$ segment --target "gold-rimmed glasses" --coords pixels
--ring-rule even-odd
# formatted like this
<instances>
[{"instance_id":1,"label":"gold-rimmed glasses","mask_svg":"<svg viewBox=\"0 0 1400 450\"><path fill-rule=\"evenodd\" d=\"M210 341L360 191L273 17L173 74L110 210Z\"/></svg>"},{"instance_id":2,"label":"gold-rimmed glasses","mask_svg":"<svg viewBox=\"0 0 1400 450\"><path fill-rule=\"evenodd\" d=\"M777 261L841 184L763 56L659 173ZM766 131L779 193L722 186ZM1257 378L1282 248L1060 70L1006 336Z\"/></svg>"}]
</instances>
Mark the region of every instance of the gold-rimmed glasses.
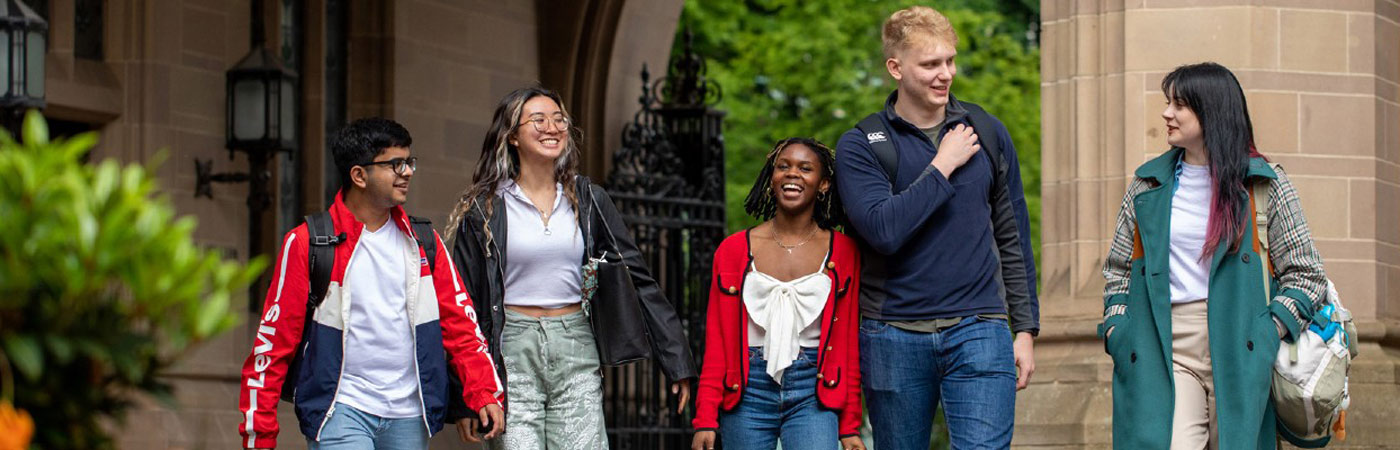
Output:
<instances>
[{"instance_id":1,"label":"gold-rimmed glasses","mask_svg":"<svg viewBox=\"0 0 1400 450\"><path fill-rule=\"evenodd\" d=\"M550 124L560 131L568 131L570 124L570 120L561 114L557 114L552 117L546 117L542 114L538 114L525 119L524 122L532 124L534 128L537 132L543 133L547 131Z\"/></svg>"}]
</instances>

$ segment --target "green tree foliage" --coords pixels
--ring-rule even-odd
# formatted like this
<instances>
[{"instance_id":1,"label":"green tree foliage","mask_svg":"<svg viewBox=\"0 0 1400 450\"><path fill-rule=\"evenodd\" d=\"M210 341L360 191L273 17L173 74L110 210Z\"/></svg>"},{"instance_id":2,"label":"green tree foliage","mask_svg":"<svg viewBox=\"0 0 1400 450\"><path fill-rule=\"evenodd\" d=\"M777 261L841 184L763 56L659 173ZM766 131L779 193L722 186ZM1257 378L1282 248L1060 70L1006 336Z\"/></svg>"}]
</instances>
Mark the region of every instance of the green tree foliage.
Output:
<instances>
[{"instance_id":1,"label":"green tree foliage","mask_svg":"<svg viewBox=\"0 0 1400 450\"><path fill-rule=\"evenodd\" d=\"M707 59L709 78L719 83L725 94L718 107L727 111L725 123L728 226L734 230L755 224L743 211L742 202L768 151L781 137L811 136L831 145L866 114L879 110L894 85L885 68L880 39L880 26L891 12L921 2L899 0L691 0L684 5L680 28L693 31L695 50ZM957 97L980 104L1003 121L1010 132L1017 149L1031 217L1034 242L1038 249L1040 206L1040 124L1039 51L1033 41L1038 1L960 0L938 6L959 32L958 72L952 90ZM685 44L682 34L676 38L676 53Z\"/></svg>"},{"instance_id":2,"label":"green tree foliage","mask_svg":"<svg viewBox=\"0 0 1400 450\"><path fill-rule=\"evenodd\" d=\"M233 327L236 320L231 308L232 296L241 294L267 263L260 257L246 265L224 260L218 252L199 248L192 239L196 221L189 217L177 218L169 199L157 195L153 167L124 166L110 160L91 166L80 161L98 139L91 133L50 142L42 117L31 111L24 121L23 144L16 143L8 134L0 133L0 239L0 374L13 384L14 405L32 413L36 428L32 449L109 448L113 445L99 425L101 417L120 419L135 392L143 392L168 400L169 388L156 377L191 345Z\"/></svg>"}]
</instances>

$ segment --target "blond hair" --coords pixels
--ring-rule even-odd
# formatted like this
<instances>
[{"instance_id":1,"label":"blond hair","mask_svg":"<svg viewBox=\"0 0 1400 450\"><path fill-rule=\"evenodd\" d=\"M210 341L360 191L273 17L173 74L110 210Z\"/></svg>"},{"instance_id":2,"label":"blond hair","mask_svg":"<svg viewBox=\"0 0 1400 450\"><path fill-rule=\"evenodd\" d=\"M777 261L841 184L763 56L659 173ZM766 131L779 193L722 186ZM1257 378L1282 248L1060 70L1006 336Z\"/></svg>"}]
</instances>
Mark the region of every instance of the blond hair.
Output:
<instances>
[{"instance_id":1,"label":"blond hair","mask_svg":"<svg viewBox=\"0 0 1400 450\"><path fill-rule=\"evenodd\" d=\"M894 57L896 52L915 46L941 43L956 48L958 41L957 34L948 18L932 8L924 6L913 6L895 12L885 21L882 31L883 50L886 57Z\"/></svg>"}]
</instances>

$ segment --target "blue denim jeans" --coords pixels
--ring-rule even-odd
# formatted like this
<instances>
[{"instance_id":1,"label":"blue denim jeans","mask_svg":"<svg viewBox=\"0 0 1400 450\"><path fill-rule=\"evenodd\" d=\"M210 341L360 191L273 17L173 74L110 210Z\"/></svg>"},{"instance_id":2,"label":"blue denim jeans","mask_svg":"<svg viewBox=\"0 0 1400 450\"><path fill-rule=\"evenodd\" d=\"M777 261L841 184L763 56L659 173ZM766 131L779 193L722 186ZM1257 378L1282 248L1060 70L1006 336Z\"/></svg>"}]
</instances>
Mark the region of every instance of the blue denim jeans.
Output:
<instances>
[{"instance_id":1,"label":"blue denim jeans","mask_svg":"<svg viewBox=\"0 0 1400 450\"><path fill-rule=\"evenodd\" d=\"M337 403L331 416L322 429L320 435L320 441L308 440L308 450L427 450L429 435L423 417L386 419L359 410L342 403Z\"/></svg>"},{"instance_id":2,"label":"blue denim jeans","mask_svg":"<svg viewBox=\"0 0 1400 450\"><path fill-rule=\"evenodd\" d=\"M860 334L862 383L876 450L923 450L929 448L936 409L941 405L944 409L952 449L1007 449L1012 439L1016 386L1016 372L1010 331L1005 320L972 316L953 326L934 333L912 332L895 327L885 322L866 319L861 321Z\"/></svg>"},{"instance_id":3,"label":"blue denim jeans","mask_svg":"<svg viewBox=\"0 0 1400 450\"><path fill-rule=\"evenodd\" d=\"M816 395L818 349L805 347L796 360L783 372L781 386L767 373L762 347L750 347L750 355L748 381L739 403L733 410L721 413L719 419L719 436L725 450L774 450L780 439L784 449L803 450L839 449L838 419L835 412L820 407Z\"/></svg>"}]
</instances>

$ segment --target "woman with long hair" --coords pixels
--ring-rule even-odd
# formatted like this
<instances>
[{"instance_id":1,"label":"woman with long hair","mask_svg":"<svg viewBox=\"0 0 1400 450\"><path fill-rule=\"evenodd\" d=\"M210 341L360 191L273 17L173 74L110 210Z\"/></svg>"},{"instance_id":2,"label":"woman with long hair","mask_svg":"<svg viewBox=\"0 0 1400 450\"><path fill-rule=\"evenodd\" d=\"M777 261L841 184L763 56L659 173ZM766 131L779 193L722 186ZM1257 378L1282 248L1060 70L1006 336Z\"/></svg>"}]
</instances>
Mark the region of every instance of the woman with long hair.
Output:
<instances>
[{"instance_id":1,"label":"woman with long hair","mask_svg":"<svg viewBox=\"0 0 1400 450\"><path fill-rule=\"evenodd\" d=\"M1244 93L1233 73L1215 62L1179 66L1161 81L1166 105L1162 114L1171 150L1137 168L1118 215L1112 247L1105 261L1105 318L1098 330L1114 363L1113 390L1113 438L1115 448L1152 449L1272 449L1276 446L1275 419L1269 395L1272 368L1281 340L1293 340L1307 324L1314 302L1325 297L1326 280L1295 190L1285 173L1257 151ZM1256 227L1256 205L1266 205L1268 249L1262 248ZM1254 187L1260 186L1269 198L1255 198Z\"/></svg>"},{"instance_id":2,"label":"woman with long hair","mask_svg":"<svg viewBox=\"0 0 1400 450\"><path fill-rule=\"evenodd\" d=\"M708 308L705 351L698 393L692 450L713 450L717 433L726 450L773 450L780 439L784 449L828 449L838 445L845 450L864 449L859 436L862 413L858 344L859 252L853 240L835 230L842 210L835 197L834 158L832 150L810 138L791 138L782 141L771 151L745 202L746 212L765 222L727 237L715 252Z\"/></svg>"},{"instance_id":3,"label":"woman with long hair","mask_svg":"<svg viewBox=\"0 0 1400 450\"><path fill-rule=\"evenodd\" d=\"M620 331L593 329L584 301L593 287L582 269L591 256L584 251L610 244L608 259L624 263L636 290L648 333L631 336L609 336L627 341L650 341L651 356L672 382L671 392L680 396L678 411L686 404L696 370L677 315L650 274L619 213L605 191L576 173L580 154L572 121L557 93L536 86L509 92L499 103L485 137L473 184L463 193L450 215L446 235L454 264L465 283L491 354L506 383L506 433L492 447L512 449L608 449L603 416L599 350L609 342L602 334ZM471 415L457 423L464 440L478 441Z\"/></svg>"}]
</instances>

